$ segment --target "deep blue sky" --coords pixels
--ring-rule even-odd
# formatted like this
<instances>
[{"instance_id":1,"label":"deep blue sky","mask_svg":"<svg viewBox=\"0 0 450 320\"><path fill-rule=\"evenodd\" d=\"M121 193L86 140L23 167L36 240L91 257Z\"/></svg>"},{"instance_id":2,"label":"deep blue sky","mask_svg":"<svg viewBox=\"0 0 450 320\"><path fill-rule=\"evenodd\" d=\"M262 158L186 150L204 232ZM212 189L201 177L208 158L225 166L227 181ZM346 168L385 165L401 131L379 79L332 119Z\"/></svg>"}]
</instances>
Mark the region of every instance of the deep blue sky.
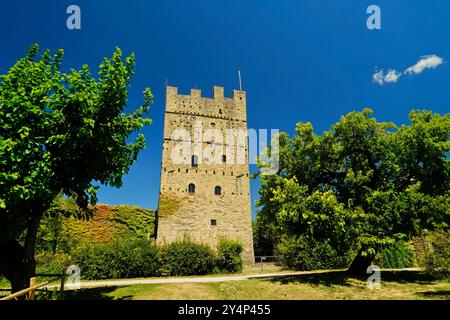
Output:
<instances>
[{"instance_id":1,"label":"deep blue sky","mask_svg":"<svg viewBox=\"0 0 450 320\"><path fill-rule=\"evenodd\" d=\"M127 54L134 50L137 57L136 75L133 80L128 103L130 110L141 104L141 92L148 85L156 98L150 114L154 124L143 130L149 145L128 174L121 189L102 187L99 193L99 203L138 205L156 209L158 196L164 107L164 93L165 79L185 93L192 87L201 88L205 95L211 95L212 85L223 85L227 96L238 86L236 71L242 71L244 88L247 92L248 123L251 128L275 128L292 133L296 123L300 121L311 121L318 133L329 128L342 114L367 107L372 107L378 120L408 123L408 111L414 108L427 108L440 113L450 112L450 69L447 62L450 58L450 0L421 1L403 0L378 1L348 0L268 1L256 0L188 1L141 1L59 0L23 1L18 0L0 2L0 72L4 72L36 41L42 48L65 49L64 68L78 68L83 64L89 64L95 71L103 56L111 55L117 45ZM371 80L376 69L394 68L401 71L416 63L421 56L435 54L445 60L444 64L417 75L402 76L398 82L379 86ZM69 31L66 27L66 7L71 4L80 5L82 13L82 31ZM366 26L366 8L371 4L380 5L382 12L382 30L368 30ZM258 183L252 180L252 200L256 200Z\"/></svg>"}]
</instances>

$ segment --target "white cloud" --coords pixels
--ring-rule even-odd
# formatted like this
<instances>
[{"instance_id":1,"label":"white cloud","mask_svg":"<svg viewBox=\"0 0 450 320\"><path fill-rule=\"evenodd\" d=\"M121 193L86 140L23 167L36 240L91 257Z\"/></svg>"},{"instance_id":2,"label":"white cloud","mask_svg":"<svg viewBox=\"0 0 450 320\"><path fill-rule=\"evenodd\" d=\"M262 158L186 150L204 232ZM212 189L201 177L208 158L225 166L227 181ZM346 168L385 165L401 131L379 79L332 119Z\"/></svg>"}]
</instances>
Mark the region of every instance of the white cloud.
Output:
<instances>
[{"instance_id":1,"label":"white cloud","mask_svg":"<svg viewBox=\"0 0 450 320\"><path fill-rule=\"evenodd\" d=\"M396 71L395 69L390 69L392 70L389 70L385 77L384 81L388 83L396 83L400 77L401 76L401 72Z\"/></svg>"},{"instance_id":2,"label":"white cloud","mask_svg":"<svg viewBox=\"0 0 450 320\"><path fill-rule=\"evenodd\" d=\"M401 76L403 74L394 69L390 69L385 75L384 70L380 70L374 73L372 78L374 82L380 85L382 85L386 83L396 83Z\"/></svg>"},{"instance_id":3,"label":"white cloud","mask_svg":"<svg viewBox=\"0 0 450 320\"><path fill-rule=\"evenodd\" d=\"M422 56L420 60L414 65L406 69L405 73L408 74L418 74L422 73L425 69L434 69L440 65L443 64L443 59L433 54L434 55L430 55Z\"/></svg>"},{"instance_id":4,"label":"white cloud","mask_svg":"<svg viewBox=\"0 0 450 320\"><path fill-rule=\"evenodd\" d=\"M444 63L443 58L437 56L436 54L430 55L422 56L416 64L407 68L404 72L400 72L394 69L389 69L387 73L385 74L383 69L377 71L373 74L372 78L373 82L379 85L383 85L387 83L396 83L403 74L418 74L422 73L426 69L435 69L440 65Z\"/></svg>"},{"instance_id":5,"label":"white cloud","mask_svg":"<svg viewBox=\"0 0 450 320\"><path fill-rule=\"evenodd\" d=\"M384 74L383 70L381 70L374 73L372 78L374 82L380 85L383 85L384 83Z\"/></svg>"}]
</instances>

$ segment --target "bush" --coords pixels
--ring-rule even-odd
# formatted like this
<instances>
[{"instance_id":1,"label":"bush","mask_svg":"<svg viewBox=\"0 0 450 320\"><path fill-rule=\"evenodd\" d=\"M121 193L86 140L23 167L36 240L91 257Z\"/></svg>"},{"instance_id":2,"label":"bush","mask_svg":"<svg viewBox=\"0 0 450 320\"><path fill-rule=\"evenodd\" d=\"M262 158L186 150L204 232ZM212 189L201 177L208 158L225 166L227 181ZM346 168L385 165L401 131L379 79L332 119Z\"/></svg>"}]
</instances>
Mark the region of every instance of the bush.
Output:
<instances>
[{"instance_id":1,"label":"bush","mask_svg":"<svg viewBox=\"0 0 450 320\"><path fill-rule=\"evenodd\" d=\"M79 246L73 253L73 264L80 266L82 279L107 279L132 278L158 276L182 276L210 274L214 271L227 272L238 272L242 270L242 261L240 257L242 250L242 245L234 241L224 240L219 242L217 258L212 249L206 245L194 243L187 240L176 242L161 246L157 246L152 242L145 240L133 240L125 241L121 240L116 242L90 245L86 243Z\"/></svg>"},{"instance_id":2,"label":"bush","mask_svg":"<svg viewBox=\"0 0 450 320\"><path fill-rule=\"evenodd\" d=\"M411 245L413 249L414 255L414 266L416 266L424 269L425 267L425 263L426 257L430 249L430 244L427 236L425 235L422 235L414 237L411 240Z\"/></svg>"},{"instance_id":3,"label":"bush","mask_svg":"<svg viewBox=\"0 0 450 320\"><path fill-rule=\"evenodd\" d=\"M74 263L80 267L81 271L81 277L84 279L106 279L129 278L158 276L158 248L152 243L146 240L133 240L131 241L119 241L108 244L97 244L92 246L87 244L83 244L76 249L73 254Z\"/></svg>"},{"instance_id":4,"label":"bush","mask_svg":"<svg viewBox=\"0 0 450 320\"><path fill-rule=\"evenodd\" d=\"M217 249L216 272L229 273L234 273L242 271L242 259L240 255L242 253L243 247L239 242L233 240L221 239L218 244Z\"/></svg>"},{"instance_id":5,"label":"bush","mask_svg":"<svg viewBox=\"0 0 450 320\"><path fill-rule=\"evenodd\" d=\"M436 231L429 236L429 240L431 245L430 249L426 255L425 260L425 270L429 273L438 276L450 277L450 231Z\"/></svg>"},{"instance_id":6,"label":"bush","mask_svg":"<svg viewBox=\"0 0 450 320\"><path fill-rule=\"evenodd\" d=\"M158 259L158 249L154 243L144 239L136 240L119 242L117 248L121 258L119 259L126 268L122 273L122 278L132 278L156 276L158 275L159 264Z\"/></svg>"},{"instance_id":7,"label":"bush","mask_svg":"<svg viewBox=\"0 0 450 320\"><path fill-rule=\"evenodd\" d=\"M11 288L11 284L10 284L9 280L8 280L4 277L0 275L0 288ZM0 293L1 295L1 290Z\"/></svg>"},{"instance_id":8,"label":"bush","mask_svg":"<svg viewBox=\"0 0 450 320\"><path fill-rule=\"evenodd\" d=\"M199 275L208 274L212 272L214 267L215 257L214 253L208 245L198 244L186 240L175 242L160 247L159 258L160 266L160 274L167 276L176 276Z\"/></svg>"},{"instance_id":9,"label":"bush","mask_svg":"<svg viewBox=\"0 0 450 320\"><path fill-rule=\"evenodd\" d=\"M65 273L66 269L72 264L72 258L70 255L62 253L53 254L51 253L41 253L36 255L35 260L36 258L36 273L41 274L58 274Z\"/></svg>"},{"instance_id":10,"label":"bush","mask_svg":"<svg viewBox=\"0 0 450 320\"><path fill-rule=\"evenodd\" d=\"M381 251L375 259L374 263L382 268L387 268L396 269L412 267L414 264L414 255L412 250L408 247L406 243L402 242L390 246L382 248Z\"/></svg>"},{"instance_id":11,"label":"bush","mask_svg":"<svg viewBox=\"0 0 450 320\"><path fill-rule=\"evenodd\" d=\"M297 238L284 238L276 245L276 255L280 258L279 262L281 266L288 269L301 270L331 269L347 267L347 258L345 255L341 256L327 243L323 243L317 242L304 236L301 236Z\"/></svg>"}]
</instances>

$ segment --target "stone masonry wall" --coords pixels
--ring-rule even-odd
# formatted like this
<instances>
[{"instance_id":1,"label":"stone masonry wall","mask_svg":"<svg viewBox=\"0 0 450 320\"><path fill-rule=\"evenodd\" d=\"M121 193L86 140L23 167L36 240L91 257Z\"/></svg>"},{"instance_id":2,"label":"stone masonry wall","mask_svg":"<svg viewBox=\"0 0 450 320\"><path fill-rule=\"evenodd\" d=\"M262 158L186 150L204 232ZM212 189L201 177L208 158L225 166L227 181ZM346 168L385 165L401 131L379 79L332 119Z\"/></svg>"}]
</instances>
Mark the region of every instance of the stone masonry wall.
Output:
<instances>
[{"instance_id":1,"label":"stone masonry wall","mask_svg":"<svg viewBox=\"0 0 450 320\"><path fill-rule=\"evenodd\" d=\"M202 97L200 90L192 89L190 95L179 95L177 88L168 86L166 90L166 103L160 193L158 211L157 242L164 243L187 237L194 241L208 244L215 247L219 239L224 238L239 240L244 246L243 258L246 263L254 262L250 194L247 139L235 139L235 148L226 148L231 140L226 139L227 129L247 130L246 113L246 92L234 90L232 98L226 98L222 87L214 87L213 99ZM188 155L179 151L180 139L174 137L174 132L184 128L191 138L191 149ZM216 137L208 137L208 129L219 129L222 133L222 141ZM204 135L206 141L195 144L194 136ZM198 166L192 166L192 155L198 156ZM189 193L189 184L195 184L195 193ZM221 195L215 195L215 189L218 185L221 189ZM175 162L174 154L178 155ZM224 154L227 159L221 159ZM213 157L216 161L212 162Z\"/></svg>"}]
</instances>

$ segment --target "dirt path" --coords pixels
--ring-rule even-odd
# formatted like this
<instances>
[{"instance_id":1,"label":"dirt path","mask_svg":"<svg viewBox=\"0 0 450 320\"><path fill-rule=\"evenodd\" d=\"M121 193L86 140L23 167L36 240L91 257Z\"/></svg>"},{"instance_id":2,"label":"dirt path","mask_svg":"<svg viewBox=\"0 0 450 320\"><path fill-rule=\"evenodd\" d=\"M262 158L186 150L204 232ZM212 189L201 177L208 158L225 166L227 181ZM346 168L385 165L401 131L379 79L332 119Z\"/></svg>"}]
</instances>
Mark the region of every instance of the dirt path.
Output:
<instances>
[{"instance_id":1,"label":"dirt path","mask_svg":"<svg viewBox=\"0 0 450 320\"><path fill-rule=\"evenodd\" d=\"M204 283L215 282L238 281L243 281L252 279L271 278L300 275L311 274L329 273L331 270L323 270L319 271L309 271L287 272L272 273L249 275L212 276L192 277L178 277L156 278L134 279L107 280L99 281L84 281L80 283L81 288L94 288L101 287L122 286L126 286L142 284L154 284L177 283ZM406 269L395 269L397 270L389 269L392 271L418 271L421 269L411 268ZM59 285L48 286L49 289L59 287ZM67 289L72 289L68 285ZM337 272L344 270L335 270Z\"/></svg>"}]
</instances>

